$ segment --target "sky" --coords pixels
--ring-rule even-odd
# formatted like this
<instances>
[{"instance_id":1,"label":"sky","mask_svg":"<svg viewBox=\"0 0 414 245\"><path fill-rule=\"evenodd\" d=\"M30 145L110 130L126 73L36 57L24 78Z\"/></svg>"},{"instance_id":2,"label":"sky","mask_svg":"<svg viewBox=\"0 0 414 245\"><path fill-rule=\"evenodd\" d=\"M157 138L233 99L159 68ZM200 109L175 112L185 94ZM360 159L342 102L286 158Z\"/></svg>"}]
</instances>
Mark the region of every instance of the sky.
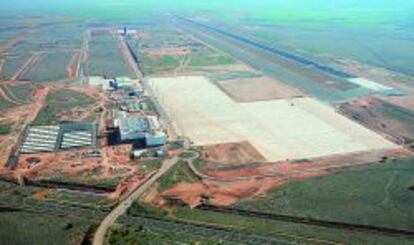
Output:
<instances>
[{"instance_id":1,"label":"sky","mask_svg":"<svg viewBox=\"0 0 414 245\"><path fill-rule=\"evenodd\" d=\"M231 17L238 16L276 21L293 21L300 20L323 21L333 21L347 23L357 23L382 24L386 22L405 22L414 23L414 1L410 0L210 0L206 1L202 0L16 0L8 1L0 0L0 12L5 13L11 13L15 12L37 14L45 13L50 14L91 16L105 19L118 18L132 18L141 14L167 12L188 14L197 13L202 13L224 17Z\"/></svg>"}]
</instances>

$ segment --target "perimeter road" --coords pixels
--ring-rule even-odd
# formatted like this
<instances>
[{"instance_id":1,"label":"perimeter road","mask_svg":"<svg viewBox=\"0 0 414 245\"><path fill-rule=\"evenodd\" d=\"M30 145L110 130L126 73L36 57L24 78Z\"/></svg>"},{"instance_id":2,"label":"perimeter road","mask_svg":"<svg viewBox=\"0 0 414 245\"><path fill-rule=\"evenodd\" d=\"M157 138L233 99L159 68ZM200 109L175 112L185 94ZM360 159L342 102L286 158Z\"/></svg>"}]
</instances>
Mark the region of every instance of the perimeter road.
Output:
<instances>
[{"instance_id":1,"label":"perimeter road","mask_svg":"<svg viewBox=\"0 0 414 245\"><path fill-rule=\"evenodd\" d=\"M93 241L92 245L104 245L105 235L110 226L112 226L119 217L125 213L127 209L131 206L133 202L139 198L144 192L164 174L170 169L179 161L179 157L177 156L171 159L167 159L157 173L153 175L153 176L140 186L123 201L114 209L109 213L101 223L94 235Z\"/></svg>"}]
</instances>

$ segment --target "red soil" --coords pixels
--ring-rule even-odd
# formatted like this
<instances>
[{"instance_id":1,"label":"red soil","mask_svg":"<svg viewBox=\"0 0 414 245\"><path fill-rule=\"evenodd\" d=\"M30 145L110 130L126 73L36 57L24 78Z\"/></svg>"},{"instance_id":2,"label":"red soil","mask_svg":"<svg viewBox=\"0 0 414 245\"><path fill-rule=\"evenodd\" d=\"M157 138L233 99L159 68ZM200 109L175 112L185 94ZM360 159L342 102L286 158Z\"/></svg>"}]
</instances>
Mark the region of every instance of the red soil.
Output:
<instances>
[{"instance_id":1,"label":"red soil","mask_svg":"<svg viewBox=\"0 0 414 245\"><path fill-rule=\"evenodd\" d=\"M256 168L235 170L212 170L202 172L210 178L208 179L204 178L200 181L195 183L180 183L161 193L158 196L152 195L152 200L146 200L160 206L168 205L168 200L180 201L191 207L194 207L201 204L203 199L207 199L211 204L224 206L233 204L241 200L256 197L264 194L271 189L284 184L289 181L295 181L317 176L329 174L347 167L379 161L383 156L392 157L400 157L410 155L409 151L402 149L398 150L393 150L341 156L334 156L327 158L319 159L309 162L294 163L288 162L258 165ZM216 176L222 178L217 180Z\"/></svg>"}]
</instances>

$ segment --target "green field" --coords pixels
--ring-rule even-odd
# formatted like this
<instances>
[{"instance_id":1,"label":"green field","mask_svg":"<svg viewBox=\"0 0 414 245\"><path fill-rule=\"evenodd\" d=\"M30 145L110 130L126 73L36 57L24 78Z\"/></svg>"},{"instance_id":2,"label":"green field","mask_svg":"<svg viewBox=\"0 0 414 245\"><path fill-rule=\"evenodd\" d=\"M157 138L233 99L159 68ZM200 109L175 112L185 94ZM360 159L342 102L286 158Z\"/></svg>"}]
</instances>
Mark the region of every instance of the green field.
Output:
<instances>
[{"instance_id":1,"label":"green field","mask_svg":"<svg viewBox=\"0 0 414 245\"><path fill-rule=\"evenodd\" d=\"M12 129L12 124L8 124L0 123L0 135L6 135L10 133Z\"/></svg>"},{"instance_id":2,"label":"green field","mask_svg":"<svg viewBox=\"0 0 414 245\"><path fill-rule=\"evenodd\" d=\"M84 238L84 236L90 225L90 224L82 220L71 218L65 218L36 213L5 211L0 211L0 235L1 239L0 244L26 245L31 244L53 245L58 244L62 245L69 244L81 244Z\"/></svg>"},{"instance_id":3,"label":"green field","mask_svg":"<svg viewBox=\"0 0 414 245\"><path fill-rule=\"evenodd\" d=\"M170 72L172 71L179 66L180 61L180 57L178 57L170 55L164 55L160 57L152 57L144 54L141 57L144 71L149 74L154 74L164 72Z\"/></svg>"},{"instance_id":4,"label":"green field","mask_svg":"<svg viewBox=\"0 0 414 245\"><path fill-rule=\"evenodd\" d=\"M156 170L160 168L162 164L162 160L164 159L155 159L153 160L149 160L142 164L140 169L146 171L151 171Z\"/></svg>"},{"instance_id":5,"label":"green field","mask_svg":"<svg viewBox=\"0 0 414 245\"><path fill-rule=\"evenodd\" d=\"M177 164L158 180L159 185L158 190L163 191L171 187L180 182L186 182L190 183L195 182L197 181L196 177L192 174L190 169L188 169L188 166L183 162L181 161Z\"/></svg>"},{"instance_id":6,"label":"green field","mask_svg":"<svg viewBox=\"0 0 414 245\"><path fill-rule=\"evenodd\" d=\"M235 206L239 208L271 213L286 214L312 218L372 225L394 227L414 230L414 191L409 189L414 187L414 159L410 159L388 160L388 163L379 163L353 168L348 171L309 179L280 187L272 191L265 196L254 200L247 200Z\"/></svg>"},{"instance_id":7,"label":"green field","mask_svg":"<svg viewBox=\"0 0 414 245\"><path fill-rule=\"evenodd\" d=\"M197 67L212 66L216 66L233 64L234 60L229 56L228 55L216 52L212 52L211 50L205 50L207 51L203 51L192 53L191 58L191 60L189 64L190 67Z\"/></svg>"},{"instance_id":8,"label":"green field","mask_svg":"<svg viewBox=\"0 0 414 245\"><path fill-rule=\"evenodd\" d=\"M84 94L71 90L67 89L63 89L49 93L46 98L46 104L39 113L36 118L31 125L43 125L54 124L58 123L58 115L72 109L76 107L88 106L94 103L94 99Z\"/></svg>"},{"instance_id":9,"label":"green field","mask_svg":"<svg viewBox=\"0 0 414 245\"><path fill-rule=\"evenodd\" d=\"M46 82L51 81L62 80L68 77L67 70L66 70L73 55L73 53L69 52L58 52L56 53L49 53L41 55L40 60L32 67L19 78L19 80L25 81ZM50 68L53 67L53 69Z\"/></svg>"}]
</instances>

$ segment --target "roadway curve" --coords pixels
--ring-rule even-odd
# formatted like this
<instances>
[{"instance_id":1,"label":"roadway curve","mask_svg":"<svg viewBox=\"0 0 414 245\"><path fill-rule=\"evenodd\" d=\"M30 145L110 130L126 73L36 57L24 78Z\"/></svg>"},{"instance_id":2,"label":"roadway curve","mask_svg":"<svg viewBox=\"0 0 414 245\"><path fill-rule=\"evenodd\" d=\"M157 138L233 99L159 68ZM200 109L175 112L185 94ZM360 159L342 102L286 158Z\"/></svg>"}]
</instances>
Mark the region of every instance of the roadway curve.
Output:
<instances>
[{"instance_id":1,"label":"roadway curve","mask_svg":"<svg viewBox=\"0 0 414 245\"><path fill-rule=\"evenodd\" d=\"M112 226L119 217L125 213L127 209L131 206L134 201L136 200L154 183L164 174L170 169L179 161L179 157L175 157L165 161L162 166L157 173L150 177L146 182L141 185L124 200L109 213L104 219L101 223L93 237L93 245L100 245L104 244L105 235L110 226Z\"/></svg>"}]
</instances>

